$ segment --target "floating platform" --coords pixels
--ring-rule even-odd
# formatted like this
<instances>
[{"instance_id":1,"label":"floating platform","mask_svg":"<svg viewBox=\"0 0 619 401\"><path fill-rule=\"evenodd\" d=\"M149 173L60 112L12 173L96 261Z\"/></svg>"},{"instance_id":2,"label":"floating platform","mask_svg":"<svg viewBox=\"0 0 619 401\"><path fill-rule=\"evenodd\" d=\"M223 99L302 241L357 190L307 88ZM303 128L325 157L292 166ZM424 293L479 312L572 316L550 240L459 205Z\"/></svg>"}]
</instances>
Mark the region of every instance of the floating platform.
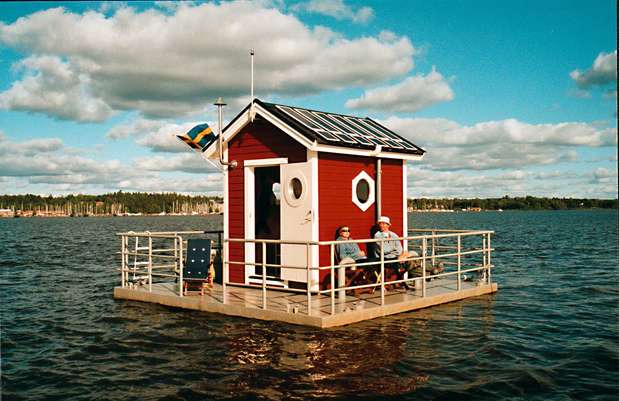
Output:
<instances>
[{"instance_id":1,"label":"floating platform","mask_svg":"<svg viewBox=\"0 0 619 401\"><path fill-rule=\"evenodd\" d=\"M173 307L255 319L284 322L294 324L326 328L340 326L399 313L406 312L492 293L498 290L498 283L489 283L461 282L461 289L457 291L457 283L454 278L447 277L426 282L426 296L423 298L421 289L393 289L385 292L384 303L382 307L380 288L371 294L349 295L342 299L335 297L334 314L331 308L331 296L313 295L308 309L308 296L304 293L294 293L276 290L267 289L267 306L263 309L263 299L262 288L243 287L227 285L224 292L223 286L216 284L202 296L196 293L181 297L178 293L178 286L168 283L152 284L152 292L145 286L129 288L115 287L114 298L118 299L153 303Z\"/></svg>"}]
</instances>

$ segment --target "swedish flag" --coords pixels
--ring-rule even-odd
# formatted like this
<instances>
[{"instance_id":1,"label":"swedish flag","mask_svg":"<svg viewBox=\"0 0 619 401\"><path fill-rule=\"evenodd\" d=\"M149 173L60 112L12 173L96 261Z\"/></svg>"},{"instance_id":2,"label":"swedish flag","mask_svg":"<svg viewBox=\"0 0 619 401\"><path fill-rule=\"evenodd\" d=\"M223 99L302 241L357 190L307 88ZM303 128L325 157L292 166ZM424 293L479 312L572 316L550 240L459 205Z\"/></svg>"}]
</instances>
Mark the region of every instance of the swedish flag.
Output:
<instances>
[{"instance_id":1,"label":"swedish flag","mask_svg":"<svg viewBox=\"0 0 619 401\"><path fill-rule=\"evenodd\" d=\"M216 139L216 135L214 134L212 130L207 123L203 123L205 124L200 124L194 127L185 134L183 135L177 135L178 138L186 143L191 147L196 150L205 151L208 146Z\"/></svg>"}]
</instances>

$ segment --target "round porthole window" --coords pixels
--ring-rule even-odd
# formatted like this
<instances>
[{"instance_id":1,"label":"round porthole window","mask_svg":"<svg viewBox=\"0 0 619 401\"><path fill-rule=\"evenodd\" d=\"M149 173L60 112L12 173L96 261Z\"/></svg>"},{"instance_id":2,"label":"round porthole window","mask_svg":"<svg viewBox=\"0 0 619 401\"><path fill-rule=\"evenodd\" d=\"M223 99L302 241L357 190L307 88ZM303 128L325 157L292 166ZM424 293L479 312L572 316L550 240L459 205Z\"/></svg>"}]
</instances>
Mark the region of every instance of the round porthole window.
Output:
<instances>
[{"instance_id":1,"label":"round porthole window","mask_svg":"<svg viewBox=\"0 0 619 401\"><path fill-rule=\"evenodd\" d=\"M300 199L303 193L303 185L300 179L296 177L295 177L290 180L290 187L289 189L290 193L294 199Z\"/></svg>"},{"instance_id":2,"label":"round porthole window","mask_svg":"<svg viewBox=\"0 0 619 401\"><path fill-rule=\"evenodd\" d=\"M307 179L301 172L296 172L282 179L286 180L282 186L282 194L287 204L293 207L299 207L306 201L309 194L309 188Z\"/></svg>"},{"instance_id":3,"label":"round porthole window","mask_svg":"<svg viewBox=\"0 0 619 401\"><path fill-rule=\"evenodd\" d=\"M360 203L366 203L369 198L370 192L370 186L367 180L365 179L361 179L357 182L356 189L356 196Z\"/></svg>"},{"instance_id":4,"label":"round porthole window","mask_svg":"<svg viewBox=\"0 0 619 401\"><path fill-rule=\"evenodd\" d=\"M371 176L364 171L361 171L352 181L352 202L364 212L368 210L375 201L375 181Z\"/></svg>"}]
</instances>

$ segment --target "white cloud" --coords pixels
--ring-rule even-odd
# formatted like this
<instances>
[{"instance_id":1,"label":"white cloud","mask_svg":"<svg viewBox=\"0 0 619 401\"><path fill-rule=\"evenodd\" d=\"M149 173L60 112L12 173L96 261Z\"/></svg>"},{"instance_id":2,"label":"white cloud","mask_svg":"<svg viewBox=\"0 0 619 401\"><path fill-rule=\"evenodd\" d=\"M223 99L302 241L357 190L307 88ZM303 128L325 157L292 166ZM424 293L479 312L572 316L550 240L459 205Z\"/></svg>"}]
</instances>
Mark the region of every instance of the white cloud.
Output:
<instances>
[{"instance_id":1,"label":"white cloud","mask_svg":"<svg viewBox=\"0 0 619 401\"><path fill-rule=\"evenodd\" d=\"M4 134L0 133L0 156L16 154L22 154L26 156L31 156L35 154L42 153L52 152L63 148L63 142L58 138L45 138L29 140L19 143L10 142Z\"/></svg>"},{"instance_id":2,"label":"white cloud","mask_svg":"<svg viewBox=\"0 0 619 401\"><path fill-rule=\"evenodd\" d=\"M516 196L578 197L609 198L617 198L617 173L610 172L611 177L600 180L592 179L594 172L575 173L567 170L542 172L519 170L507 172L499 171L487 171L480 173L474 173L463 171L436 171L412 164L408 169L408 177L409 197L420 198L474 198L501 197L505 195Z\"/></svg>"},{"instance_id":3,"label":"white cloud","mask_svg":"<svg viewBox=\"0 0 619 401\"><path fill-rule=\"evenodd\" d=\"M187 193L205 195L221 195L223 187L220 174L212 174L198 179L187 177L179 178L172 180L160 177L156 178L138 179L130 179L119 182L118 187L123 190L128 191L153 192L172 192Z\"/></svg>"},{"instance_id":4,"label":"white cloud","mask_svg":"<svg viewBox=\"0 0 619 401\"><path fill-rule=\"evenodd\" d=\"M406 136L423 147L425 143L435 146L459 146L482 145L502 143L517 144L529 144L541 146L566 145L571 146L587 146L591 147L612 146L617 145L617 128L602 128L591 124L576 122L569 122L554 124L530 124L513 119L483 122L470 126L462 126L455 122L444 119L429 119L419 118L415 119L391 117L383 122L389 127Z\"/></svg>"},{"instance_id":5,"label":"white cloud","mask_svg":"<svg viewBox=\"0 0 619 401\"><path fill-rule=\"evenodd\" d=\"M194 193L222 193L221 174L195 152L186 149L187 154L141 158L128 165L115 160L102 161L71 154L71 149L65 148L61 140L54 138L46 138L21 142L13 142L7 139L5 135L0 135L0 179L2 183L0 187L6 193L13 193L17 191L36 192L35 188L44 188L41 193L77 193L98 193L120 189L138 191L172 191ZM185 173L192 173L193 177ZM196 173L203 174L196 177Z\"/></svg>"},{"instance_id":6,"label":"white cloud","mask_svg":"<svg viewBox=\"0 0 619 401\"><path fill-rule=\"evenodd\" d=\"M111 108L99 98L93 97L90 90L90 79L86 74L81 74L75 66L55 56L32 56L21 61L14 66L15 70L25 70L25 76L19 81L14 82L10 88L0 94L0 108L45 113L61 119L85 122L103 121L113 114Z\"/></svg>"},{"instance_id":7,"label":"white cloud","mask_svg":"<svg viewBox=\"0 0 619 401\"><path fill-rule=\"evenodd\" d=\"M347 100L346 105L348 108L398 112L413 112L429 106L435 103L453 100L454 96L453 92L449 85L442 75L433 69L427 76L419 75L407 78L401 82L391 86L377 88L368 90L359 98Z\"/></svg>"},{"instance_id":8,"label":"white cloud","mask_svg":"<svg viewBox=\"0 0 619 401\"><path fill-rule=\"evenodd\" d=\"M184 145L186 153L177 155L169 155L163 156L159 155L155 156L140 158L136 159L135 166L140 170L164 172L175 171L198 174L217 172L214 166L205 160L201 158L197 151L192 151L185 145Z\"/></svg>"},{"instance_id":9,"label":"white cloud","mask_svg":"<svg viewBox=\"0 0 619 401\"><path fill-rule=\"evenodd\" d=\"M391 117L383 122L388 127L401 134L428 151L422 163L436 170L457 170L461 169L480 170L507 168L520 168L533 165L546 165L577 160L577 147L611 147L617 145L617 128L600 128L586 123L529 124L513 119L484 122L469 126L462 126L452 121L444 119L415 119Z\"/></svg>"},{"instance_id":10,"label":"white cloud","mask_svg":"<svg viewBox=\"0 0 619 401\"><path fill-rule=\"evenodd\" d=\"M608 53L601 52L594 61L592 67L585 71L575 70L570 73L570 77L574 80L579 88L586 89L596 86L604 86L612 83L616 83L617 79L617 49L614 52Z\"/></svg>"},{"instance_id":11,"label":"white cloud","mask_svg":"<svg viewBox=\"0 0 619 401\"><path fill-rule=\"evenodd\" d=\"M177 123L164 120L153 120L141 118L136 119L123 123L111 128L106 134L107 137L114 140L123 139L130 137L136 137L135 143L143 147L148 148L154 152L170 152L174 153L183 152L191 153L193 151L186 144L178 139L176 135L183 135L195 126L204 122L193 122ZM215 133L218 129L216 123L207 122Z\"/></svg>"},{"instance_id":12,"label":"white cloud","mask_svg":"<svg viewBox=\"0 0 619 401\"><path fill-rule=\"evenodd\" d=\"M32 77L28 75L3 94L5 108L38 111L59 117L87 121L101 120L110 114L110 110L139 110L147 116L178 116L196 112L220 95L232 102L249 91L249 47L256 49L255 73L257 95L277 94L284 95L313 93L355 85L369 85L406 74L413 66L414 48L407 37L392 35L369 36L350 39L323 27L308 27L295 17L266 6L264 2L223 2L194 5L182 3L171 13L155 8L140 12L122 6L111 16L94 11L77 14L58 8L41 11L19 19L11 24L0 23L0 43L34 55L33 60L46 55L56 62L56 70L41 69ZM41 105L33 100L38 95L45 98L45 91L51 88L53 94L59 94L66 89L72 90L87 110L74 110L78 101L48 99ZM53 84L64 73L65 79Z\"/></svg>"},{"instance_id":13,"label":"white cloud","mask_svg":"<svg viewBox=\"0 0 619 401\"><path fill-rule=\"evenodd\" d=\"M366 23L374 17L374 12L372 8L368 7L362 7L355 10L346 4L345 4L343 0L310 0L310 1L299 3L293 6L292 9L296 11L303 11L330 16L338 20L349 20L356 23Z\"/></svg>"},{"instance_id":14,"label":"white cloud","mask_svg":"<svg viewBox=\"0 0 619 401\"><path fill-rule=\"evenodd\" d=\"M106 137L113 140L124 139L130 136L142 135L152 131L157 130L169 123L163 120L153 120L141 118L137 118L137 119L114 126L106 133Z\"/></svg>"}]
</instances>

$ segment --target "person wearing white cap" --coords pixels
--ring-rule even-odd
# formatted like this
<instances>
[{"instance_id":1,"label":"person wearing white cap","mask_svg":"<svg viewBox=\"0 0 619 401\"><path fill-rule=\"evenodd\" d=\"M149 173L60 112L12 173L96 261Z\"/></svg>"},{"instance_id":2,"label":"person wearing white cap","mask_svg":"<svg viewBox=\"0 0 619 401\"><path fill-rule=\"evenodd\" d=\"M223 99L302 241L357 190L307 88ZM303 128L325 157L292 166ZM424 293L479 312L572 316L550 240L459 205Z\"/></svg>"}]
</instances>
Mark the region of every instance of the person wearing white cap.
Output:
<instances>
[{"instance_id":1,"label":"person wearing white cap","mask_svg":"<svg viewBox=\"0 0 619 401\"><path fill-rule=\"evenodd\" d=\"M374 239L394 239L392 240L383 242L384 254L384 259L398 259L403 253L403 247L398 239L398 235L390 231L390 218L386 216L380 216L377 221L379 229L374 235ZM380 258L381 243L376 243L376 257Z\"/></svg>"}]
</instances>

